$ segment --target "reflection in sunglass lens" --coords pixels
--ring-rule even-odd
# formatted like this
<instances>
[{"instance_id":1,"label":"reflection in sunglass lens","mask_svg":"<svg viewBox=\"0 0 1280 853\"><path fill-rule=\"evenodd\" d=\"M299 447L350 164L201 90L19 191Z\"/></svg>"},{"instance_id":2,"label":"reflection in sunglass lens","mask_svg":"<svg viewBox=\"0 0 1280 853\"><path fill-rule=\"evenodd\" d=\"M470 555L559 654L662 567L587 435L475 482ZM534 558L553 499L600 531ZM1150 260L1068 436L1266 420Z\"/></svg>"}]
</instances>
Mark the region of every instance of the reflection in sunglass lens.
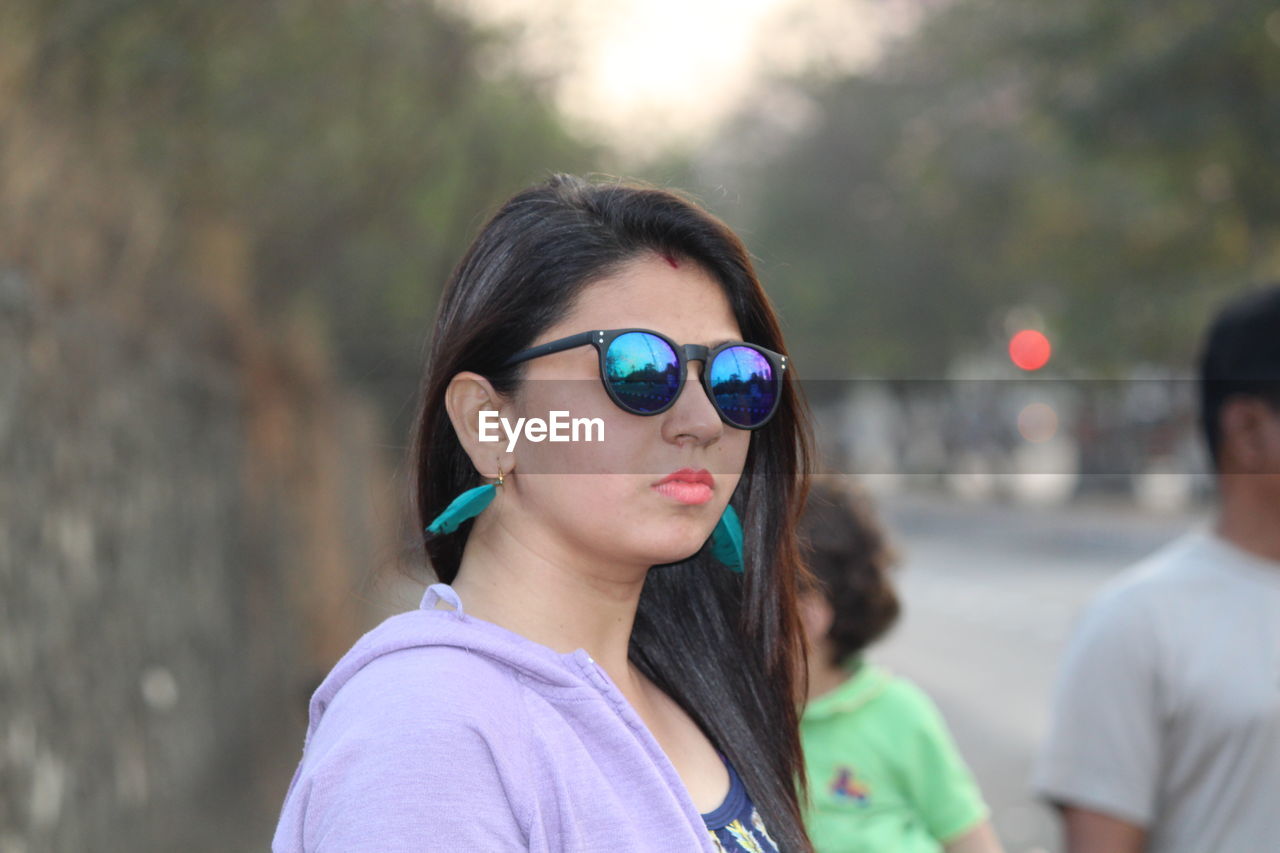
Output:
<instances>
[{"instance_id":1,"label":"reflection in sunglass lens","mask_svg":"<svg viewBox=\"0 0 1280 853\"><path fill-rule=\"evenodd\" d=\"M725 418L736 426L748 428L760 425L772 414L778 397L778 380L769 361L762 352L746 346L734 346L721 351L710 366L709 383L717 406Z\"/></svg>"},{"instance_id":2,"label":"reflection in sunglass lens","mask_svg":"<svg viewBox=\"0 0 1280 853\"><path fill-rule=\"evenodd\" d=\"M654 335L642 332L628 332L614 339L608 347L605 357L605 380L624 406L640 414L657 412L669 404L677 394L680 386L679 363L677 355L667 343Z\"/></svg>"}]
</instances>

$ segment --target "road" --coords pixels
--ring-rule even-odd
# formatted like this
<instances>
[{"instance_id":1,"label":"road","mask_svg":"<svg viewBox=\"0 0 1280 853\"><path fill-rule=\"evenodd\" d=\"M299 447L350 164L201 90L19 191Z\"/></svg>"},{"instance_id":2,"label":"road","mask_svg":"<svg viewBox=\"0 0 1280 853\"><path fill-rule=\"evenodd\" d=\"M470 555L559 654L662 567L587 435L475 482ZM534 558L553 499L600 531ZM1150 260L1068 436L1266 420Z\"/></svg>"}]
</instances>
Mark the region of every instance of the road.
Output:
<instances>
[{"instance_id":1,"label":"road","mask_svg":"<svg viewBox=\"0 0 1280 853\"><path fill-rule=\"evenodd\" d=\"M914 680L936 700L983 789L1008 853L1059 853L1058 829L1048 809L1034 801L1027 783L1033 754L1047 727L1048 705L1059 656L1080 611L1103 582L1135 560L1205 519L1204 515L1151 516L1115 504L1050 510L967 504L941 498L887 496L879 499L880 512L904 559L898 581L905 615L890 637L872 649L869 657Z\"/></svg>"}]
</instances>

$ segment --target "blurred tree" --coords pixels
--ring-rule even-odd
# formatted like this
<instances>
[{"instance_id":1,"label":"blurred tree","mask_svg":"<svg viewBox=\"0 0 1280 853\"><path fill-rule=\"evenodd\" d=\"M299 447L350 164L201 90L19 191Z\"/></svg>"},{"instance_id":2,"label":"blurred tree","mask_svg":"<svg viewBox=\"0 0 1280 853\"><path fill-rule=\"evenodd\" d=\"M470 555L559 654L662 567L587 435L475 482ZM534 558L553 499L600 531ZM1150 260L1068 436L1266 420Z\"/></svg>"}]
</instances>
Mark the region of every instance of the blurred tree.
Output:
<instances>
[{"instance_id":1,"label":"blurred tree","mask_svg":"<svg viewBox=\"0 0 1280 853\"><path fill-rule=\"evenodd\" d=\"M1004 341L1003 314L1026 305L1043 313L1060 346L1054 364L1069 371L1119 372L1144 361L1184 367L1212 304L1245 284L1280 274L1280 37L1280 10L1264 0L1114 4L1091 0L1065 6L1044 0L960 0L940 7L871 69L853 75L793 79L785 83L809 101L813 118L764 151L752 150L737 162L754 209L742 218L796 339L802 364L823 365L827 375L942 375L955 357L994 350ZM750 138L773 119L760 111L742 116L725 134L723 145Z\"/></svg>"},{"instance_id":2,"label":"blurred tree","mask_svg":"<svg viewBox=\"0 0 1280 853\"><path fill-rule=\"evenodd\" d=\"M266 316L284 320L299 314L327 329L345 372L360 385L379 392L390 415L398 415L413 392L435 297L485 212L516 189L554 170L583 170L595 163L595 150L566 131L550 102L547 82L496 72L509 36L477 26L427 0L225 0L216 4L193 0L12 0L0 14L0 52L12 58L0 68L0 100L22 101L74 125L102 156L116 156L152 176L167 194L171 215L180 225L218 220L246 232L253 302Z\"/></svg>"},{"instance_id":3,"label":"blurred tree","mask_svg":"<svg viewBox=\"0 0 1280 853\"><path fill-rule=\"evenodd\" d=\"M425 567L382 450L387 433L403 437L435 297L487 208L549 169L584 169L595 154L563 129L542 82L505 71L506 34L482 31L426 0L8 0L0 4L0 532L0 653L0 717L32 745L0 774L0 848L79 850L263 850L302 741L306 697L343 650L395 603L396 584L383 569ZM370 389L381 398L382 418L364 400Z\"/></svg>"}]
</instances>

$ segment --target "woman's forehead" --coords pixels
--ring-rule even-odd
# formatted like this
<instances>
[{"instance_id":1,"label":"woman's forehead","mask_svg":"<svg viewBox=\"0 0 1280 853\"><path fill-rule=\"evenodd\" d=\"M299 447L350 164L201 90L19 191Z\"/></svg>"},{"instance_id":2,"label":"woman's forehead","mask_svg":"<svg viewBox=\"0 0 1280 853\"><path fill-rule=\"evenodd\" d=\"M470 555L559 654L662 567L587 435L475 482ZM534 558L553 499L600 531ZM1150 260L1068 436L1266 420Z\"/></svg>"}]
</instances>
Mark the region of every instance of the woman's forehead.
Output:
<instances>
[{"instance_id":1,"label":"woman's forehead","mask_svg":"<svg viewBox=\"0 0 1280 853\"><path fill-rule=\"evenodd\" d=\"M614 273L588 285L582 292L570 311L556 326L556 333L547 335L548 339L589 329L646 328L661 332L680 343L697 343L713 345L722 341L741 339L741 331L721 285L697 263L681 262L675 268L659 255L646 255L624 265Z\"/></svg>"}]
</instances>

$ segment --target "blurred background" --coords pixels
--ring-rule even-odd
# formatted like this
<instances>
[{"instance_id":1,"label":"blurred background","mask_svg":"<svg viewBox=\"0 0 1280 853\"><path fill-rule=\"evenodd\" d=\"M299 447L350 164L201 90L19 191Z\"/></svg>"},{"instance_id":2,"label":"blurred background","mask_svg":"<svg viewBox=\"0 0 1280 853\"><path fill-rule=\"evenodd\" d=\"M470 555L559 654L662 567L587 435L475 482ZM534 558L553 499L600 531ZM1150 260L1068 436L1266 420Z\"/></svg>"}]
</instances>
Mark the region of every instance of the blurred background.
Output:
<instances>
[{"instance_id":1,"label":"blurred background","mask_svg":"<svg viewBox=\"0 0 1280 853\"><path fill-rule=\"evenodd\" d=\"M1280 275L1280 9L1273 1L928 0L6 0L0 7L0 851L265 850L302 742L308 693L361 632L416 601L422 584L401 578L420 558L404 522L406 437L427 330L441 286L473 233L503 198L554 171L628 175L687 189L743 233L778 309L820 428L827 470L855 477L876 495L905 558L906 621L878 654L936 696L991 800L996 825L1011 852L1057 851L1054 824L1026 791L1026 765L1042 732L1056 657L1080 607L1106 577L1206 515L1210 490L1196 433L1193 361L1204 322L1224 297Z\"/></svg>"}]
</instances>

